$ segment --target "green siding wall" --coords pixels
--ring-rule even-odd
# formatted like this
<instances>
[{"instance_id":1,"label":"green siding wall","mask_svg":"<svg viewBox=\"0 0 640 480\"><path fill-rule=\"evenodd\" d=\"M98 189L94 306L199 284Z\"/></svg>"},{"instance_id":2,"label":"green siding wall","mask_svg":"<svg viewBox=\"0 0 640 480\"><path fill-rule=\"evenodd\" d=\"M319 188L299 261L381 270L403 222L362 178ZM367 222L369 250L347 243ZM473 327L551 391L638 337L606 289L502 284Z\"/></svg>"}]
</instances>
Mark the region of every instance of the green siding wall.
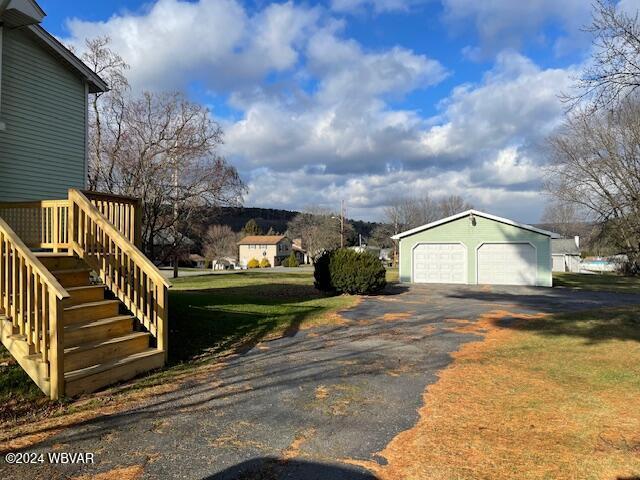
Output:
<instances>
[{"instance_id":1,"label":"green siding wall","mask_svg":"<svg viewBox=\"0 0 640 480\"><path fill-rule=\"evenodd\" d=\"M550 240L548 236L482 217L476 216L476 225L474 226L468 217L461 218L401 239L400 244L400 281L405 282L411 282L412 256L412 248L422 242L461 242L467 247L468 275L468 284L476 284L476 250L482 243L501 242L529 242L536 247L538 267L537 283L541 286L552 286Z\"/></svg>"},{"instance_id":2,"label":"green siding wall","mask_svg":"<svg viewBox=\"0 0 640 480\"><path fill-rule=\"evenodd\" d=\"M83 188L85 184L86 118L86 94L84 81L70 70L26 31L5 29L3 37L1 102L0 117L7 127L4 131L0 130L0 201L12 201L66 198L68 188Z\"/></svg>"}]
</instances>

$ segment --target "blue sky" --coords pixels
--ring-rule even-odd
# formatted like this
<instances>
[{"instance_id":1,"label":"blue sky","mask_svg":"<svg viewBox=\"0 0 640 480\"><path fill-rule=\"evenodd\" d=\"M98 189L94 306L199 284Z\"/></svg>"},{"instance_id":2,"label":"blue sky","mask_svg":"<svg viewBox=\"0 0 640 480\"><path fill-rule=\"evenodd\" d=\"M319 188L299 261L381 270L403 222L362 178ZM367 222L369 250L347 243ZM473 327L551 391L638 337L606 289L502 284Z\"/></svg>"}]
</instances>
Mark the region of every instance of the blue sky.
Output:
<instances>
[{"instance_id":1,"label":"blue sky","mask_svg":"<svg viewBox=\"0 0 640 480\"><path fill-rule=\"evenodd\" d=\"M84 37L110 35L114 48L131 64L130 81L136 90L185 90L192 99L207 104L226 132L223 153L238 169L250 188L245 204L253 206L299 209L315 205L336 209L344 198L353 217L380 220L385 205L398 196L427 193L435 197L456 193L464 196L478 208L526 222L537 222L547 199L540 192L545 161L544 139L562 122L563 107L557 96L571 89L572 78L590 57L590 38L580 28L590 21L590 2L583 0L533 0L518 2L511 0L332 0L322 3L217 0L99 1L41 0L48 15L43 26L64 41L81 49ZM620 8L637 9L638 0L621 0Z\"/></svg>"}]
</instances>

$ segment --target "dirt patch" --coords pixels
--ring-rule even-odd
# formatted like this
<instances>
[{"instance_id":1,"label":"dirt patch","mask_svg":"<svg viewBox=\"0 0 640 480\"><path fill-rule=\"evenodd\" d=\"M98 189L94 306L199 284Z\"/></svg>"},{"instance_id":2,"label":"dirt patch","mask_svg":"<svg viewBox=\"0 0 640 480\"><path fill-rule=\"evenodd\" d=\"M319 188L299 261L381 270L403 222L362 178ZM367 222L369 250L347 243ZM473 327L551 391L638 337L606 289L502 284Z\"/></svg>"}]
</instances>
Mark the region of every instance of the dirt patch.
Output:
<instances>
[{"instance_id":1,"label":"dirt patch","mask_svg":"<svg viewBox=\"0 0 640 480\"><path fill-rule=\"evenodd\" d=\"M110 480L114 479L123 480L136 480L142 477L144 471L144 467L140 465L135 465L133 466L118 468L105 472L96 474L84 475L74 477L70 480Z\"/></svg>"},{"instance_id":2,"label":"dirt patch","mask_svg":"<svg viewBox=\"0 0 640 480\"><path fill-rule=\"evenodd\" d=\"M416 314L414 313L416 312L389 312L391 313L386 313L381 317L382 321L389 322L393 322L406 319L411 317Z\"/></svg>"},{"instance_id":3,"label":"dirt patch","mask_svg":"<svg viewBox=\"0 0 640 480\"><path fill-rule=\"evenodd\" d=\"M282 452L281 457L283 460L287 460L301 456L301 448L310 438L314 436L316 432L315 428L311 427L300 432L293 440L289 447Z\"/></svg>"},{"instance_id":4,"label":"dirt patch","mask_svg":"<svg viewBox=\"0 0 640 480\"><path fill-rule=\"evenodd\" d=\"M315 393L315 398L319 400L326 399L329 395L329 389L322 385L316 388Z\"/></svg>"},{"instance_id":5,"label":"dirt patch","mask_svg":"<svg viewBox=\"0 0 640 480\"><path fill-rule=\"evenodd\" d=\"M421 332L426 336L432 335L434 333L439 329L434 325L427 325L421 328Z\"/></svg>"}]
</instances>

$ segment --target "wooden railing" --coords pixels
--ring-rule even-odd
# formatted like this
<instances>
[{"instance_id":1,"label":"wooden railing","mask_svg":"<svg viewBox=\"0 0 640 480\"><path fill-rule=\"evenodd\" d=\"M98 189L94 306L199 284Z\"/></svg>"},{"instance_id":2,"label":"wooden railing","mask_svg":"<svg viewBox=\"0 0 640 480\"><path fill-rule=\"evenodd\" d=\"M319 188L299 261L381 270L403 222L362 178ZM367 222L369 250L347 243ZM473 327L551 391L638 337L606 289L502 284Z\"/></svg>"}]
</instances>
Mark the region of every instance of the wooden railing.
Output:
<instances>
[{"instance_id":1,"label":"wooden railing","mask_svg":"<svg viewBox=\"0 0 640 480\"><path fill-rule=\"evenodd\" d=\"M26 341L29 354L37 355L47 366L46 375L40 375L39 370L31 374L41 387L48 376L49 382L49 391L51 398L56 399L64 392L64 376L63 357L64 347L62 313L62 300L69 297L68 293L34 255L17 233L0 217L0 308L12 324L12 333L22 335Z\"/></svg>"},{"instance_id":2,"label":"wooden railing","mask_svg":"<svg viewBox=\"0 0 640 480\"><path fill-rule=\"evenodd\" d=\"M85 196L102 214L109 221L130 241L139 248L141 247L141 226L142 214L141 201L135 198L110 194L88 191L82 191Z\"/></svg>"},{"instance_id":3,"label":"wooden railing","mask_svg":"<svg viewBox=\"0 0 640 480\"><path fill-rule=\"evenodd\" d=\"M157 341L157 348L167 353L167 305L168 299L167 290L170 285L157 268L134 244L130 239L119 231L106 215L99 211L84 193L77 190L69 190L69 240L70 248L96 271L105 284L126 306L138 319Z\"/></svg>"},{"instance_id":4,"label":"wooden railing","mask_svg":"<svg viewBox=\"0 0 640 480\"><path fill-rule=\"evenodd\" d=\"M43 201L0 203L0 216L13 230L26 246L33 248L53 249L55 251L68 248L68 230L67 225L69 200L45 200Z\"/></svg>"}]
</instances>

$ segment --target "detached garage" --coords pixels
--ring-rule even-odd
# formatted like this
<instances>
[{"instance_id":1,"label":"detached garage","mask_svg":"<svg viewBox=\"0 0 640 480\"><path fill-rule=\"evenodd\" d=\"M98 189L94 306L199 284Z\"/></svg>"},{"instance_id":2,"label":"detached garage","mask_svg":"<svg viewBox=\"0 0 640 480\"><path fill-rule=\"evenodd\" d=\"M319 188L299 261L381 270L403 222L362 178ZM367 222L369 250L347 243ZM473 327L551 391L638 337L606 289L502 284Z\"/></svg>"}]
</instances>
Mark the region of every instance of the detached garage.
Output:
<instances>
[{"instance_id":1,"label":"detached garage","mask_svg":"<svg viewBox=\"0 0 640 480\"><path fill-rule=\"evenodd\" d=\"M441 283L552 286L551 238L557 237L554 233L474 210L470 210L399 234L392 238L399 241L400 269L400 281L410 283Z\"/></svg>"}]
</instances>

